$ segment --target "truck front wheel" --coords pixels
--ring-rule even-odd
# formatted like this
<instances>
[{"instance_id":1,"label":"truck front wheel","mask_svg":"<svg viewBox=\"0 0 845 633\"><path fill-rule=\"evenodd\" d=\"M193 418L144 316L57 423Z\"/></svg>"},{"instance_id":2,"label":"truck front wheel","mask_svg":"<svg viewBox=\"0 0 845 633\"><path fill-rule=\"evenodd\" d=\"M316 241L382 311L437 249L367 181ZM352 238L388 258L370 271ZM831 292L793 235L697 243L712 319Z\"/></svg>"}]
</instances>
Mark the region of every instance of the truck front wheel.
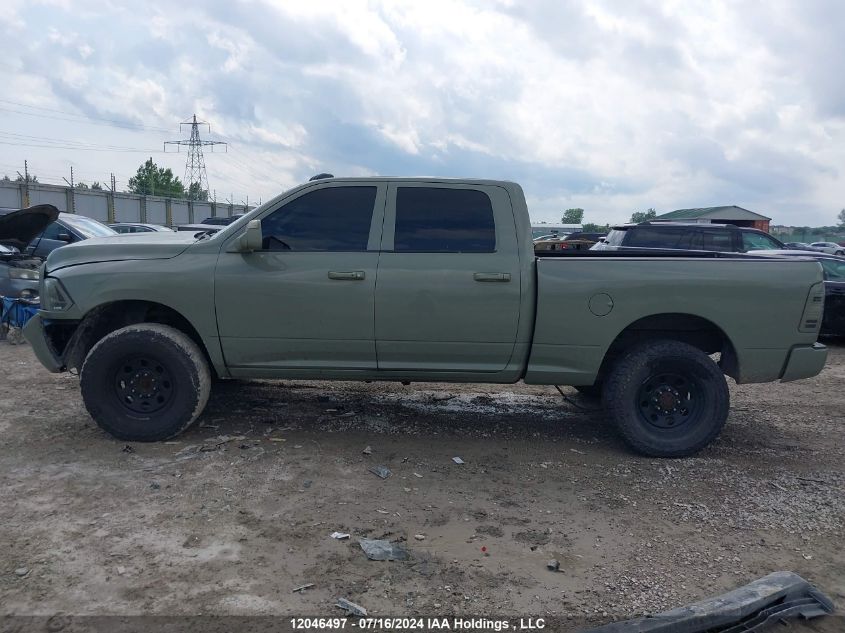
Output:
<instances>
[{"instance_id":1,"label":"truck front wheel","mask_svg":"<svg viewBox=\"0 0 845 633\"><path fill-rule=\"evenodd\" d=\"M116 330L97 342L87 355L80 373L82 397L88 412L100 427L118 439L129 441L157 441L171 438L189 427L204 409L210 393L211 376L205 357L197 344L181 331L169 326L153 323L141 323Z\"/></svg>"},{"instance_id":2,"label":"truck front wheel","mask_svg":"<svg viewBox=\"0 0 845 633\"><path fill-rule=\"evenodd\" d=\"M627 444L636 451L645 455L659 457L680 457L692 455L711 443L721 432L729 413L729 391L724 376L716 363L702 351L686 343L668 340L659 340L637 346L618 359L612 368L604 384L603 395L604 406Z\"/></svg>"}]
</instances>

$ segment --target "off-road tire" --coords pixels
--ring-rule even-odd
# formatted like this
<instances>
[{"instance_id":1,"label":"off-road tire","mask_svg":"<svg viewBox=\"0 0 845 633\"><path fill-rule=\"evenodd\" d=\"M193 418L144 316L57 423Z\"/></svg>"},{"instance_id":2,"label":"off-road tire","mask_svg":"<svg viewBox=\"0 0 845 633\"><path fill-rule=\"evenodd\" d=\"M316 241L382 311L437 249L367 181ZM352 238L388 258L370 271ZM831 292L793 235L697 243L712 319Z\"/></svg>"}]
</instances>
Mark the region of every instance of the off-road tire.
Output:
<instances>
[{"instance_id":1,"label":"off-road tire","mask_svg":"<svg viewBox=\"0 0 845 633\"><path fill-rule=\"evenodd\" d=\"M174 437L189 427L204 409L210 395L211 375L207 361L198 345L184 333L170 326L153 323L141 323L119 329L109 334L95 344L86 357L80 373L82 398L89 414L102 429L120 440L146 442L165 440Z\"/></svg>"},{"instance_id":2,"label":"off-road tire","mask_svg":"<svg viewBox=\"0 0 845 633\"><path fill-rule=\"evenodd\" d=\"M573 386L582 396L593 399L599 399L602 397L603 387L601 383L598 382L593 385L587 386Z\"/></svg>"},{"instance_id":3,"label":"off-road tire","mask_svg":"<svg viewBox=\"0 0 845 633\"><path fill-rule=\"evenodd\" d=\"M637 452L652 457L681 457L693 455L712 442L720 433L727 419L730 403L728 387L724 376L716 363L702 351L686 343L669 340L659 340L635 346L615 362L604 382L603 395L604 408L628 445Z\"/></svg>"}]
</instances>

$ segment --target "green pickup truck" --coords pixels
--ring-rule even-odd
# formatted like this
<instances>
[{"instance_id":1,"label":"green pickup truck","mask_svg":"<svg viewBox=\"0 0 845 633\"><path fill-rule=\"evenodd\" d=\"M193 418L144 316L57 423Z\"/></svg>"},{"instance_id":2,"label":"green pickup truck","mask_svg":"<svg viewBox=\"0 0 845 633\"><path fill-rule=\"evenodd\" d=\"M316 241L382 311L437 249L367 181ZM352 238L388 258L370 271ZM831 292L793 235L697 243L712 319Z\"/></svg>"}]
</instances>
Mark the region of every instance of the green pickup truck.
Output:
<instances>
[{"instance_id":1,"label":"green pickup truck","mask_svg":"<svg viewBox=\"0 0 845 633\"><path fill-rule=\"evenodd\" d=\"M51 371L79 371L83 401L94 420L113 436L130 441L160 441L184 431L204 410L213 381L228 378L425 381L568 385L601 399L609 416L633 450L652 456L682 456L695 453L716 438L728 417L729 395L725 374L740 383L801 379L819 374L826 360L826 348L816 342L824 299L821 267L815 261L749 258L698 253L577 253L573 256L536 257L523 190L511 181L367 178L325 178L289 190L214 235L168 232L91 239L53 251L41 272L41 312L26 325L25 334L40 361Z\"/></svg>"}]
</instances>

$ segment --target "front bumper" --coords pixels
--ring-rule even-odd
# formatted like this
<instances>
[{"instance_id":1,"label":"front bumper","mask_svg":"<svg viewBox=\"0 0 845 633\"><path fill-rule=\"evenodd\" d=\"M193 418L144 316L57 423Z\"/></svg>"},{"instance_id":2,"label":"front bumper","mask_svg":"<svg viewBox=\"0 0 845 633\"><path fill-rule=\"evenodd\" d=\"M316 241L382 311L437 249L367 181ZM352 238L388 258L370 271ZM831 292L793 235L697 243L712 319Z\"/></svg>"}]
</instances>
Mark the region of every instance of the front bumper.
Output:
<instances>
[{"instance_id":1,"label":"front bumper","mask_svg":"<svg viewBox=\"0 0 845 633\"><path fill-rule=\"evenodd\" d=\"M819 343L815 343L811 346L797 346L792 348L786 363L784 371L781 377L782 382L792 381L818 375L825 366L828 351L826 346Z\"/></svg>"},{"instance_id":2,"label":"front bumper","mask_svg":"<svg viewBox=\"0 0 845 633\"><path fill-rule=\"evenodd\" d=\"M44 329L44 323L40 314L35 314L26 324L23 329L23 333L26 339L30 344L34 353L38 359L50 372L57 373L64 370L64 364L61 358L57 357L51 346Z\"/></svg>"}]
</instances>

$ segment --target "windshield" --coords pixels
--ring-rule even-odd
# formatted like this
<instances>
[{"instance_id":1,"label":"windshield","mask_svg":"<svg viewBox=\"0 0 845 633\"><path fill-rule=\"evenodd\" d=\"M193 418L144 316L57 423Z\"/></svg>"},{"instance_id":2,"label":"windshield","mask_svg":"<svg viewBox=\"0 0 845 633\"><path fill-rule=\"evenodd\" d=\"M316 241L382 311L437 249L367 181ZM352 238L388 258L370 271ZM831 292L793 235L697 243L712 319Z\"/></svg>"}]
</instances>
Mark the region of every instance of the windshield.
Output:
<instances>
[{"instance_id":1,"label":"windshield","mask_svg":"<svg viewBox=\"0 0 845 633\"><path fill-rule=\"evenodd\" d=\"M93 219L84 216L62 213L60 219L61 222L79 233L85 238L98 237L102 237L118 235L118 233L111 228Z\"/></svg>"}]
</instances>

